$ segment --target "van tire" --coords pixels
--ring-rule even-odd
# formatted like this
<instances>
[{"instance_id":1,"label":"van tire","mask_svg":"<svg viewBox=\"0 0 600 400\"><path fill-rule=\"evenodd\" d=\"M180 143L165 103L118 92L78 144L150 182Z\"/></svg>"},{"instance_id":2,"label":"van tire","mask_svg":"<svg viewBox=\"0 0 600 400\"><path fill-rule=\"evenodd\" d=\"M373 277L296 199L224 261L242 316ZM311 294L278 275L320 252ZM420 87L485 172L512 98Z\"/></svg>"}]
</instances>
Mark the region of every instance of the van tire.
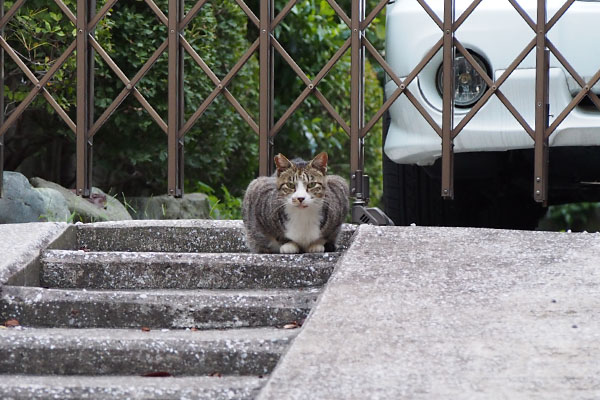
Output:
<instances>
[{"instance_id":1,"label":"van tire","mask_svg":"<svg viewBox=\"0 0 600 400\"><path fill-rule=\"evenodd\" d=\"M496 186L480 180L469 180L455 181L455 197L452 201L441 197L441 181L429 175L423 166L396 164L384 156L383 176L383 203L386 214L398 225L438 226L478 227L531 230L537 227L539 220L547 211L524 192L516 190L509 185L502 185L495 181ZM503 188L498 192L498 187Z\"/></svg>"},{"instance_id":2,"label":"van tire","mask_svg":"<svg viewBox=\"0 0 600 400\"><path fill-rule=\"evenodd\" d=\"M454 190L455 198L450 201L441 197L441 179L433 173L431 167L423 167L416 165L395 163L383 153L383 204L385 212L398 226L414 224L418 226L440 226L479 227L532 230L536 228L539 220L547 210L534 201L529 191L528 181L515 180L511 174L485 179L463 179L455 177ZM384 132L383 144L389 125L389 115L385 115L383 124ZM476 164L471 166L471 168L479 168Z\"/></svg>"}]
</instances>

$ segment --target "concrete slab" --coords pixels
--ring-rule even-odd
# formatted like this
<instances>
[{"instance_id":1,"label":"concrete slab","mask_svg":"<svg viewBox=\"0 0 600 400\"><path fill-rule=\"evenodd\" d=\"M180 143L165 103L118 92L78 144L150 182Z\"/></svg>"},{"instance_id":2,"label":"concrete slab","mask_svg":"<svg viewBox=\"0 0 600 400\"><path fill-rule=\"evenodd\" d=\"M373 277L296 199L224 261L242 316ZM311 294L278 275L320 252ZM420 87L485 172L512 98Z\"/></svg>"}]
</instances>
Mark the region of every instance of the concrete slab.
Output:
<instances>
[{"instance_id":1,"label":"concrete slab","mask_svg":"<svg viewBox=\"0 0 600 400\"><path fill-rule=\"evenodd\" d=\"M113 400L117 399L140 400L170 400L174 399L197 400L237 400L254 399L266 378L247 376L197 377L165 377L155 378L128 376L47 376L3 375L3 381L0 385L0 397L4 400L46 400L50 399L63 400Z\"/></svg>"},{"instance_id":2,"label":"concrete slab","mask_svg":"<svg viewBox=\"0 0 600 400\"><path fill-rule=\"evenodd\" d=\"M58 250L44 251L41 258L41 284L45 287L98 289L149 289L153 288L176 289L255 289L316 287L324 285L328 280L341 253L270 254L232 253L175 253L153 252L93 252Z\"/></svg>"},{"instance_id":3,"label":"concrete slab","mask_svg":"<svg viewBox=\"0 0 600 400\"><path fill-rule=\"evenodd\" d=\"M264 375L270 372L296 333L292 330L265 328L213 331L154 330L146 332L141 330L107 329L76 329L13 328L0 330L0 351L4 356L0 358L0 374L73 375L118 375L141 376L161 372L177 376L209 375L214 373L234 375Z\"/></svg>"},{"instance_id":4,"label":"concrete slab","mask_svg":"<svg viewBox=\"0 0 600 400\"><path fill-rule=\"evenodd\" d=\"M107 290L89 290L47 289L35 287L5 286L0 297L0 321L16 319L25 326L85 328L101 327L120 328L177 328L220 329L265 326L281 326L305 319L317 299L320 289L316 288L297 289L241 290L168 290L162 289L117 291Z\"/></svg>"},{"instance_id":5,"label":"concrete slab","mask_svg":"<svg viewBox=\"0 0 600 400\"><path fill-rule=\"evenodd\" d=\"M42 249L63 234L69 225L65 223L46 222L44 223L4 224L0 224L0 287L5 284L39 284L39 275L35 269L31 274L27 266L32 266L36 263Z\"/></svg>"},{"instance_id":6,"label":"concrete slab","mask_svg":"<svg viewBox=\"0 0 600 400\"><path fill-rule=\"evenodd\" d=\"M280 362L258 398L263 400L282 399L600 399L600 234L587 234L507 231L482 229L360 226L350 249L343 257L301 332Z\"/></svg>"},{"instance_id":7,"label":"concrete slab","mask_svg":"<svg viewBox=\"0 0 600 400\"><path fill-rule=\"evenodd\" d=\"M91 251L127 251L150 252L247 252L244 235L243 222L239 220L141 220L137 221L116 221L77 225L77 244L73 249L77 250L84 249ZM345 224L342 228L338 242L338 247L341 251L346 248L355 229L353 225Z\"/></svg>"}]
</instances>

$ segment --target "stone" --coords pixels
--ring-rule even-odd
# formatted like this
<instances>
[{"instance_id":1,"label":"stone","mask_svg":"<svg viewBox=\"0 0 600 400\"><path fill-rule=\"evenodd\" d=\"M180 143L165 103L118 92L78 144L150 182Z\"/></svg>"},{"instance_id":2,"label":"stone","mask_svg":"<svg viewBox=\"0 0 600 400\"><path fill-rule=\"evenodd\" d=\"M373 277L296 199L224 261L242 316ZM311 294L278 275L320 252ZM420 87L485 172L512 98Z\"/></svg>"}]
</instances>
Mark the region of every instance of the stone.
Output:
<instances>
[{"instance_id":1,"label":"stone","mask_svg":"<svg viewBox=\"0 0 600 400\"><path fill-rule=\"evenodd\" d=\"M172 219L207 219L210 215L210 209L208 196L202 193L185 194L182 198L176 198L172 196L164 195L148 197L132 197L127 199L127 203L131 208L133 218L138 220L145 219L157 220Z\"/></svg>"},{"instance_id":2,"label":"stone","mask_svg":"<svg viewBox=\"0 0 600 400\"><path fill-rule=\"evenodd\" d=\"M70 214L74 215L71 222L86 222L107 221L130 220L132 219L124 205L115 198L94 187L92 189L92 196L88 199L77 196L74 192L55 183L47 181L38 177L33 177L30 181L35 188L48 188L56 190L64 197L68 206Z\"/></svg>"},{"instance_id":3,"label":"stone","mask_svg":"<svg viewBox=\"0 0 600 400\"><path fill-rule=\"evenodd\" d=\"M0 200L0 223L13 223L36 222L42 221L41 216L46 213L46 203L42 195L33 189L25 176L18 172L6 171L3 174L3 196Z\"/></svg>"},{"instance_id":4,"label":"stone","mask_svg":"<svg viewBox=\"0 0 600 400\"><path fill-rule=\"evenodd\" d=\"M68 205L65 199L59 191L51 188L32 188L42 196L45 207L45 212L41 216L41 221L65 222L69 222L71 213L70 213Z\"/></svg>"}]
</instances>

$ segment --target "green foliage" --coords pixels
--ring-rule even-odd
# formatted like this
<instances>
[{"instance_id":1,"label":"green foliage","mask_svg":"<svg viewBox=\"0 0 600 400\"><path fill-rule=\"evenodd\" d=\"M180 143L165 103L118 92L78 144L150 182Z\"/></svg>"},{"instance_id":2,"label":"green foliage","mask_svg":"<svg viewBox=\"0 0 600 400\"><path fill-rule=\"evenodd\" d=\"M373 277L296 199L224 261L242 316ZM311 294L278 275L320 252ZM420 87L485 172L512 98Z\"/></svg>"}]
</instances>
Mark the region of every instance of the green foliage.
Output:
<instances>
[{"instance_id":1,"label":"green foliage","mask_svg":"<svg viewBox=\"0 0 600 400\"><path fill-rule=\"evenodd\" d=\"M349 37L350 31L326 1L302 0L297 3L290 13L281 23L276 30L276 36L283 46L310 79L314 78ZM309 158L323 150L329 152L332 172L348 178L350 174L349 162L350 158L350 143L348 135L326 110L316 96L310 95L277 135L275 142L276 151L288 155ZM316 87L332 105L349 126L350 124L350 102L351 90L350 71L351 65L350 50L347 50L334 67ZM275 61L275 121L280 118L306 86L282 57L276 54ZM377 204L382 192L382 167L381 121L373 127L365 140L365 172L371 176L371 192L372 204ZM366 123L382 104L383 93L380 81L384 77L367 58L365 69L365 117ZM371 26L380 28L368 31L368 37L377 48L381 48L384 39L383 20L384 16L380 15ZM341 1L340 4L349 16L350 1Z\"/></svg>"},{"instance_id":2,"label":"green foliage","mask_svg":"<svg viewBox=\"0 0 600 400\"><path fill-rule=\"evenodd\" d=\"M248 167L257 164L257 139L254 133L221 95L207 110L185 137L185 173L189 181L201 180L219 188L219 182L226 182L232 187L243 187L254 175L254 168ZM130 98L124 104L124 112L114 115L111 121L101 133L107 143L107 164L112 166L116 160L122 165L133 164L127 170L128 176L140 176L140 184L150 188L153 193L164 192L167 152L165 135L141 108L136 101ZM246 17L236 4L229 2L212 2L205 5L188 26L184 34L190 44L219 78L223 78L229 71L248 47L245 24ZM112 18L116 26L128 27L118 31L113 28L113 41L114 57L127 76L132 77L167 37L167 29L163 24L148 23L148 7L142 1L133 3L124 3L114 10ZM165 121L167 117L167 57L164 53L137 87L153 106ZM186 120L193 114L215 86L192 59L187 57L185 61L185 116ZM253 59L239 74L235 81L237 99L244 105L253 103L258 89L253 82L257 62ZM123 89L121 84L103 97L111 100ZM123 140L134 145L115 152ZM164 0L158 3L164 11L168 2ZM105 90L111 87L108 81ZM115 129L119 129L119 134L114 134ZM118 174L118 170L112 170L113 174ZM101 109L109 104L101 104Z\"/></svg>"},{"instance_id":3,"label":"green foliage","mask_svg":"<svg viewBox=\"0 0 600 400\"><path fill-rule=\"evenodd\" d=\"M568 231L566 230L579 231L591 229L596 231L597 227L587 227L592 221L592 219L597 219L596 213L600 207L600 203L584 202L582 203L573 203L554 206L550 206L546 217L550 222L555 230Z\"/></svg>"},{"instance_id":4,"label":"green foliage","mask_svg":"<svg viewBox=\"0 0 600 400\"><path fill-rule=\"evenodd\" d=\"M131 94L94 137L94 184L130 196L165 192L167 169L167 136ZM226 181L230 187L243 188L257 171L257 136L227 101L220 95L185 136L185 170L188 181L202 180L216 187ZM167 37L167 27L160 22L144 1L120 1L111 9L109 17L103 18L95 33L97 40L127 78L132 79ZM246 16L236 3L228 2L208 2L186 28L184 36L220 80L224 77L248 48ZM27 1L7 30L7 38L37 75L42 76L74 39L74 26L56 6L45 6L54 3L44 0ZM167 58L164 52L136 87L166 123L168 90ZM95 58L95 121L124 89L124 84L97 52ZM188 56L185 60L185 119L193 114L215 86L197 64ZM75 122L75 58L72 54L50 84L48 89ZM258 89L256 85L257 65L255 56L238 74L230 89L251 114L256 112ZM32 83L23 84L23 75L15 64L7 88L7 96L13 103L10 110L31 91ZM73 142L74 136L62 122L55 119L45 130L62 133ZM36 109L54 113L40 95L31 106ZM157 4L166 14L167 0L159 0ZM69 0L65 3L74 11L75 0Z\"/></svg>"},{"instance_id":5,"label":"green foliage","mask_svg":"<svg viewBox=\"0 0 600 400\"><path fill-rule=\"evenodd\" d=\"M67 48L69 44L75 40L76 31L74 25L69 21L55 3L42 0L30 0L20 10L9 23L5 35L7 41L36 78L40 80ZM66 109L71 107L75 99L75 87L71 84L75 79L75 57L68 58L62 68L57 71L53 78L46 86L60 106ZM6 100L9 110L25 98L33 87L29 78L5 55L6 61L5 92ZM54 111L42 96L38 96L32 103L32 108L43 109L50 113ZM103 19L99 25L97 33L98 37L103 40L109 31L105 28L111 23ZM76 0L65 0L64 2L72 11L75 7ZM7 9L13 5L14 1L8 1L4 3ZM62 125L58 130L65 135L67 130Z\"/></svg>"},{"instance_id":6,"label":"green foliage","mask_svg":"<svg viewBox=\"0 0 600 400\"><path fill-rule=\"evenodd\" d=\"M223 194L219 197L214 189L208 185L202 182L197 182L197 186L196 190L206 194L208 198L210 209L210 219L241 219L241 215L242 197L237 197L231 194L225 185L221 185L220 192Z\"/></svg>"},{"instance_id":7,"label":"green foliage","mask_svg":"<svg viewBox=\"0 0 600 400\"><path fill-rule=\"evenodd\" d=\"M223 96L219 95L185 137L185 165L186 191L198 187L210 190L214 200L215 216L238 216L234 210L246 186L258 171L258 137ZM166 192L167 160L166 135L131 94L119 106L94 137L94 185L129 196L157 194ZM350 31L325 0L300 0L276 29L275 37L312 80L349 36ZM128 79L132 79L167 37L168 31L143 0L118 1L107 16L101 20L94 33L96 39ZM212 1L206 3L186 28L184 36L220 80L226 75L258 35L258 31L234 0ZM75 27L53 1L28 0L7 27L6 38L39 79L54 63L76 36ZM330 154L330 171L348 178L350 152L348 135L323 107L320 101L311 93L275 138L276 151L291 156L309 158L324 150ZM350 53L349 49L316 87L350 125ZM166 123L167 119L167 56L163 53L136 87ZM279 119L306 86L275 51L275 122ZM95 56L95 120L99 118L126 87L96 51ZM227 88L254 119L258 122L258 63L256 53ZM214 88L214 84L189 55L185 55L185 119L190 118ZM71 55L49 84L48 89L74 122L76 93L75 56ZM371 176L371 196L375 204L381 193L381 127L378 123L365 138L365 172ZM44 98L39 96L32 104L37 116L28 120L54 135L59 134L72 144L75 136L55 114ZM366 69L365 123L382 104L381 69L367 60ZM33 87L12 61L8 61L6 92L9 111L14 109ZM381 14L367 35L377 48L381 49L384 34ZM258 16L259 0L247 0L249 5ZM157 5L167 15L167 0L157 0ZM350 0L341 0L341 5L349 15ZM64 0L74 14L76 0ZM62 158L72 157L72 153L63 151ZM284 3L278 0L275 7L280 10ZM368 11L377 2L369 0ZM186 2L187 13L194 2ZM98 9L105 3L100 0Z\"/></svg>"}]
</instances>

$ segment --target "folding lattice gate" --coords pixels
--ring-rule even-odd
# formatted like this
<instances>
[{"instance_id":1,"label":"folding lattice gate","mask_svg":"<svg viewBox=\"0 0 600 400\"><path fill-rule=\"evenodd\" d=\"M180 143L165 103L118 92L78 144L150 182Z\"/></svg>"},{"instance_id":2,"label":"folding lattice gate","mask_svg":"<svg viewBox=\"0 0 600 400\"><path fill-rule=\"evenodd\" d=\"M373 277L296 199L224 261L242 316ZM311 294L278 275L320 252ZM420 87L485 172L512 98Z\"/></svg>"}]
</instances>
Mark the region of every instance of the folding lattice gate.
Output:
<instances>
[{"instance_id":1,"label":"folding lattice gate","mask_svg":"<svg viewBox=\"0 0 600 400\"><path fill-rule=\"evenodd\" d=\"M548 137L584 97L588 96L600 110L600 99L590 90L600 79L600 70L587 83L583 80L547 37L548 32L575 0L568 0L551 19L547 20L545 0L537 0L537 23L531 19L516 0L508 0L533 31L532 39L506 71L494 82L455 37L455 32L482 1L476 0L456 19L454 0L444 0L443 18L438 17L424 0L417 0L440 29L440 38L423 59L404 80L400 79L366 37L365 31L389 1L381 0L370 10L366 10L365 0L351 0L351 16L347 15L335 0L326 0L349 30L350 36L312 80L306 75L275 37L274 30L292 9L298 0L290 0L279 12L275 12L274 0L261 0L258 17L243 0L234 0L259 30L259 36L224 78L218 78L184 37L183 30L208 0L198 0L184 16L184 0L168 0L168 16L151 0L145 0L160 22L168 28L168 36L138 72L131 79L123 73L94 37L95 26L119 0L107 0L96 14L95 0L77 0L76 15L60 0L53 0L76 27L76 38L42 78L38 80L4 38L4 28L26 0L16 0L5 13L4 0L0 0L0 35L2 79L0 98L2 124L0 128L0 173L3 167L3 135L38 95L42 94L57 113L76 135L77 162L76 191L81 196L90 196L93 141L94 135L126 97L133 94L141 105L168 136L168 194L175 196L183 195L183 138L219 94L223 95L256 133L259 141L259 174L271 174L274 138L286 122L309 95L314 95L350 137L351 196L354 200L353 219L357 222L385 223L386 219L374 210L366 208L368 181L364 172L364 138L397 98L404 93L442 140L442 196L453 198L453 141L463 128L494 94L504 104L535 142L534 198L540 202L547 202ZM453 66L455 49L462 54L487 83L487 91L458 124L454 126L453 90L444 90L442 124L438 125L411 93L408 86L439 50L443 52L444 88L452 88L454 81ZM537 66L535 127L531 127L502 93L501 86L524 58L535 49ZM348 50L351 54L351 108L349 124L342 118L318 88L319 83ZM549 56L550 51L581 86L581 90L549 126L548 90ZM258 123L253 119L226 87L255 52L259 53L260 81ZM364 106L365 59L368 53L377 61L398 87L369 121L365 121ZM168 54L168 117L165 123L135 86L164 52ZM274 54L276 50L306 86L286 112L275 122L273 114L274 90ZM187 53L213 82L215 88L188 120L184 119L183 56ZM76 52L77 76L76 121L72 119L44 87L73 52ZM94 121L94 52L99 55L126 86L99 118ZM32 83L32 89L25 99L4 118L4 61L5 53L15 62Z\"/></svg>"}]
</instances>

